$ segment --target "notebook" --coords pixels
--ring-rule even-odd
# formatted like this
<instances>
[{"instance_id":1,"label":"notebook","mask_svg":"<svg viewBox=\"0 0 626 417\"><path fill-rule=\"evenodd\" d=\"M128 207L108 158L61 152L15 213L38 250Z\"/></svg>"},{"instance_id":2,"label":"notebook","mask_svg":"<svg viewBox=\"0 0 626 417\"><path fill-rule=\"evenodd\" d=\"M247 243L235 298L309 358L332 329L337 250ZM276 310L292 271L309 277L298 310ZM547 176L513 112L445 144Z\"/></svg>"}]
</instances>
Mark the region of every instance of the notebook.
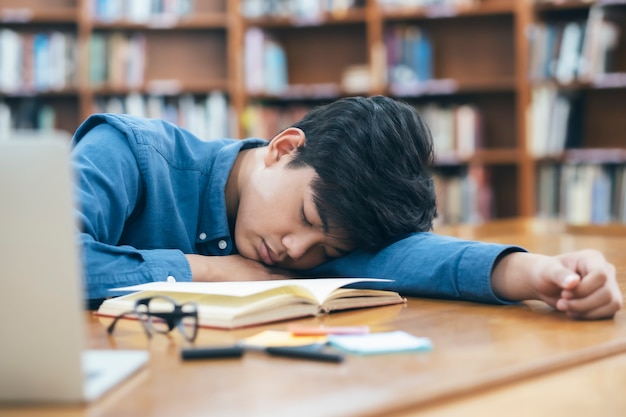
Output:
<instances>
[{"instance_id":1,"label":"notebook","mask_svg":"<svg viewBox=\"0 0 626 417\"><path fill-rule=\"evenodd\" d=\"M140 369L149 357L148 352L136 350L85 350L82 278L79 253L75 234L72 181L68 159L68 141L49 139L0 139L0 398L0 402L83 402L95 400L112 387Z\"/></svg>"}]
</instances>

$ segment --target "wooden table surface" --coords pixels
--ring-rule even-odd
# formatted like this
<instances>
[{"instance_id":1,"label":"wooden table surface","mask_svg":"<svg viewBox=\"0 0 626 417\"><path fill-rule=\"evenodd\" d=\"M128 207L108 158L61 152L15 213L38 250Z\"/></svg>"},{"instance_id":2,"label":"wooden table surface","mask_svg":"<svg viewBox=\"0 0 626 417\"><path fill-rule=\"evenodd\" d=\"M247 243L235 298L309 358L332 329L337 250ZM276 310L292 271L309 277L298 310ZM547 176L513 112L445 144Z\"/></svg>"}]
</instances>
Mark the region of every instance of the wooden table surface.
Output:
<instances>
[{"instance_id":1,"label":"wooden table surface","mask_svg":"<svg viewBox=\"0 0 626 417\"><path fill-rule=\"evenodd\" d=\"M479 416L503 414L517 416L579 415L620 416L626 413L626 315L624 309L612 320L587 322L571 320L537 302L510 306L493 306L464 302L410 298L406 304L339 313L298 320L299 323L334 325L370 325L374 332L402 329L414 335L432 338L433 351L427 352L364 356L349 355L342 364L333 364L269 357L261 353L246 353L243 358L193 362L180 361L180 348L186 345L176 332L171 337L157 336L148 341L137 322L123 322L112 338L107 337L104 322L85 312L88 332L86 342L88 348L149 349L151 356L148 366L90 406L54 407L39 406L0 408L0 416L249 416L296 417L319 416ZM601 250L616 267L622 290L626 292L626 235L568 234L563 226L555 223L522 219L492 223L477 227L469 226L438 228L437 232L465 238L522 245L532 251L549 254L589 247ZM233 331L201 329L196 345L227 344L267 329L285 329L285 322Z\"/></svg>"}]
</instances>

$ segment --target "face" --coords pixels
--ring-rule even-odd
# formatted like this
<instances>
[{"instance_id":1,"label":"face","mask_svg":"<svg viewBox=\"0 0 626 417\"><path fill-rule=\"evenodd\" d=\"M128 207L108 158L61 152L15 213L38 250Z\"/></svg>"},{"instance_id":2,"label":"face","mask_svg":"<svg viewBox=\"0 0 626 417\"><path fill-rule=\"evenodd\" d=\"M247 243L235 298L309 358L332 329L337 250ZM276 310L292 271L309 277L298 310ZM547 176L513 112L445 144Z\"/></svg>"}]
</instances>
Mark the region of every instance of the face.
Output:
<instances>
[{"instance_id":1,"label":"face","mask_svg":"<svg viewBox=\"0 0 626 417\"><path fill-rule=\"evenodd\" d=\"M240 190L235 231L235 241L240 254L247 258L259 261L267 265L293 269L308 269L349 252L352 248L336 237L329 236L316 209L310 184L316 175L312 168L287 168L286 166L292 155L286 152L267 161L251 175L245 187Z\"/></svg>"}]
</instances>

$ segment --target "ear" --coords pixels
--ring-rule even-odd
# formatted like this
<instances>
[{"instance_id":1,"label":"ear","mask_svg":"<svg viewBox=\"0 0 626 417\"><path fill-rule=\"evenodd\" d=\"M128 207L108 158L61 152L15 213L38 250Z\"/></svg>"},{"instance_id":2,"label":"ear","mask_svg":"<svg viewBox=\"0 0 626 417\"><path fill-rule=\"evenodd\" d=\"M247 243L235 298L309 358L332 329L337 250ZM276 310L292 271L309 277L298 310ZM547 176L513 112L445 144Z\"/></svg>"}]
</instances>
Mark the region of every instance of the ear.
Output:
<instances>
[{"instance_id":1,"label":"ear","mask_svg":"<svg viewBox=\"0 0 626 417\"><path fill-rule=\"evenodd\" d=\"M291 155L296 149L304 144L306 139L304 132L300 128L291 127L282 131L271 140L267 148L264 160L266 165L269 166L279 161L283 157Z\"/></svg>"}]
</instances>

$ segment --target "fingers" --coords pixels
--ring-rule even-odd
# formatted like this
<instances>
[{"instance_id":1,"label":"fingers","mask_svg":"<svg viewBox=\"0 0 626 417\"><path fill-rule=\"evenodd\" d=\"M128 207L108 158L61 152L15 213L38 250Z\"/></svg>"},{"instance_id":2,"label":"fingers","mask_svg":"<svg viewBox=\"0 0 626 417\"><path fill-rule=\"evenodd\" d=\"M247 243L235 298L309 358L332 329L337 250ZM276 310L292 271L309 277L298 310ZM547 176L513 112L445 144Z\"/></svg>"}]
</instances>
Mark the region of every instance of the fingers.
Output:
<instances>
[{"instance_id":1,"label":"fingers","mask_svg":"<svg viewBox=\"0 0 626 417\"><path fill-rule=\"evenodd\" d=\"M594 319L611 318L623 306L623 298L615 277L615 267L602 259L602 263L594 258L594 263L585 265L584 269L587 273L577 285L563 290L561 293L561 297L556 304L557 309L565 312L571 317L581 319Z\"/></svg>"},{"instance_id":2,"label":"fingers","mask_svg":"<svg viewBox=\"0 0 626 417\"><path fill-rule=\"evenodd\" d=\"M598 269L592 271L583 278L577 285L568 287L561 287L565 290L562 292L562 298L570 299L586 297L597 291L607 284L610 276L610 272L607 267L606 268Z\"/></svg>"},{"instance_id":3,"label":"fingers","mask_svg":"<svg viewBox=\"0 0 626 417\"><path fill-rule=\"evenodd\" d=\"M577 319L609 319L614 317L617 312L621 309L623 302L622 300L617 298L598 293L593 293L595 294L588 299L582 300L559 300L558 305L564 302L563 306L565 314L566 313L571 317Z\"/></svg>"},{"instance_id":4,"label":"fingers","mask_svg":"<svg viewBox=\"0 0 626 417\"><path fill-rule=\"evenodd\" d=\"M571 300L561 299L557 302L557 308L567 314L571 317L577 319L585 319L587 320L612 318L620 309L622 305L622 300L612 296L611 291L598 291L583 299L575 299Z\"/></svg>"},{"instance_id":5,"label":"fingers","mask_svg":"<svg viewBox=\"0 0 626 417\"><path fill-rule=\"evenodd\" d=\"M555 282L559 287L565 291L570 292L570 293L580 286L581 280L580 276L578 274L574 274L570 271L566 269L562 269L557 276Z\"/></svg>"}]
</instances>

